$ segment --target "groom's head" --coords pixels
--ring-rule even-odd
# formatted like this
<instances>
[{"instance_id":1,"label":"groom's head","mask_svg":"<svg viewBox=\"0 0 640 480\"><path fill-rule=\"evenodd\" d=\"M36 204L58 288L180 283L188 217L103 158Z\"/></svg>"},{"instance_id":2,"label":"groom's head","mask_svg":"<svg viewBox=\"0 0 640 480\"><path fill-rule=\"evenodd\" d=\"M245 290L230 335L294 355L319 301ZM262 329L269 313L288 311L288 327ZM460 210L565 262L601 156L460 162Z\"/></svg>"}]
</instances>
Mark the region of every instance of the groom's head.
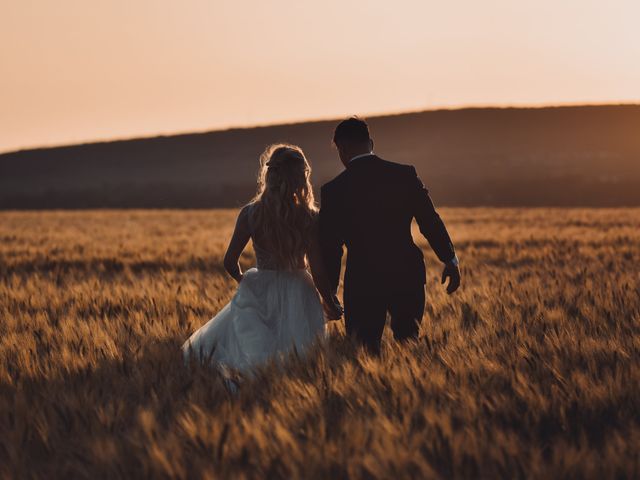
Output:
<instances>
[{"instance_id":1,"label":"groom's head","mask_svg":"<svg viewBox=\"0 0 640 480\"><path fill-rule=\"evenodd\" d=\"M368 125L364 120L354 116L339 123L334 132L333 142L337 149L342 163L346 166L349 162L355 156L372 152L373 148L373 141L370 136Z\"/></svg>"}]
</instances>

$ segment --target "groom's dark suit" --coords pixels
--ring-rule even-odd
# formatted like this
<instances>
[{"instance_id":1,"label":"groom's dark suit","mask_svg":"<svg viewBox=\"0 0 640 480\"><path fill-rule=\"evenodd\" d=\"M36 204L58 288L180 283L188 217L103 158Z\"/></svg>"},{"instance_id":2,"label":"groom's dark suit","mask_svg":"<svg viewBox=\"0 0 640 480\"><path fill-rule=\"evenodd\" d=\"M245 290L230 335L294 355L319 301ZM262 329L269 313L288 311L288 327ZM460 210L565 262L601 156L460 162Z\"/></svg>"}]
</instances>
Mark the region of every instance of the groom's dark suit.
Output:
<instances>
[{"instance_id":1,"label":"groom's dark suit","mask_svg":"<svg viewBox=\"0 0 640 480\"><path fill-rule=\"evenodd\" d=\"M347 246L347 260L344 284L345 321L347 332L376 352L379 348L387 311L391 314L393 335L398 339L416 337L424 308L425 266L421 250L414 244L411 233L411 219L415 218L421 231L441 261L448 262L454 258L455 252L449 235L414 167L385 161L373 154L351 160L344 172L323 186L321 192L320 231L321 243L328 276L335 292L339 282L343 245Z\"/></svg>"}]
</instances>

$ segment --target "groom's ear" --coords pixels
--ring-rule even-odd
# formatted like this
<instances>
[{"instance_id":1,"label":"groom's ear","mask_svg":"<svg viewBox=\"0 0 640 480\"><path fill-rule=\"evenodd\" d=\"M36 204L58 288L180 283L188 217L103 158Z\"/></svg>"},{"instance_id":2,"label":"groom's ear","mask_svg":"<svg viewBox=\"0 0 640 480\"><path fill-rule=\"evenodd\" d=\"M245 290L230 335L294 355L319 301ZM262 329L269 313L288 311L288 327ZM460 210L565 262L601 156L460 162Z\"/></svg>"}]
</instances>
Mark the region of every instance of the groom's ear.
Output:
<instances>
[{"instance_id":1,"label":"groom's ear","mask_svg":"<svg viewBox=\"0 0 640 480\"><path fill-rule=\"evenodd\" d=\"M370 151L373 152L374 148L374 143L373 139L369 139L370 147Z\"/></svg>"}]
</instances>

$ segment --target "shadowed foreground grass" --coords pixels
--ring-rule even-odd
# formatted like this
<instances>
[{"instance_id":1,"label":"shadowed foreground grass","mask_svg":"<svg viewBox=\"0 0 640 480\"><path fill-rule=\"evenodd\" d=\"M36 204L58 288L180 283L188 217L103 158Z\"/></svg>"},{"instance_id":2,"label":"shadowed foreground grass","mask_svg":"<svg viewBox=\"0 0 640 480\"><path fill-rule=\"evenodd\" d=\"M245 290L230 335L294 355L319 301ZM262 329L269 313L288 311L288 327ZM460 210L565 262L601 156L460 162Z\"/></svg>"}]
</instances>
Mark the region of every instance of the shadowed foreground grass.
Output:
<instances>
[{"instance_id":1,"label":"shadowed foreground grass","mask_svg":"<svg viewBox=\"0 0 640 480\"><path fill-rule=\"evenodd\" d=\"M640 476L640 210L521 210L443 209L442 213L457 244L463 267L463 288L450 298L437 283L439 268L422 240L429 262L428 301L420 341L399 348L387 337L382 359L370 358L353 348L343 336L342 324L331 325L329 340L280 369L269 365L245 382L237 396L231 396L213 369L182 363L178 346L232 297L233 285L219 267L233 223L234 211L168 211L0 213L0 476L19 478L130 478L134 477L223 478L422 478L474 477L495 478L630 478ZM252 263L251 253L242 258L246 267Z\"/></svg>"}]
</instances>

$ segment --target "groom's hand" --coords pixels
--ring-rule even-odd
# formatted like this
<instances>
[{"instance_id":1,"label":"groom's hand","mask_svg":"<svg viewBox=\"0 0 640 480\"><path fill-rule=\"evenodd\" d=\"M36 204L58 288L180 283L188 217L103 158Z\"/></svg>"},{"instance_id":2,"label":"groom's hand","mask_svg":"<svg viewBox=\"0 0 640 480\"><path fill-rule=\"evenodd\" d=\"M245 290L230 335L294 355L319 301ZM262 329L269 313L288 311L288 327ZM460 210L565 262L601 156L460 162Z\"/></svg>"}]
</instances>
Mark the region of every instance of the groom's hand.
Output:
<instances>
[{"instance_id":1,"label":"groom's hand","mask_svg":"<svg viewBox=\"0 0 640 480\"><path fill-rule=\"evenodd\" d=\"M460 287L461 277L459 268L456 257L455 262L451 261L445 264L445 266L442 275L441 283L444 284L449 278L449 282L446 289L448 295L453 293Z\"/></svg>"}]
</instances>

